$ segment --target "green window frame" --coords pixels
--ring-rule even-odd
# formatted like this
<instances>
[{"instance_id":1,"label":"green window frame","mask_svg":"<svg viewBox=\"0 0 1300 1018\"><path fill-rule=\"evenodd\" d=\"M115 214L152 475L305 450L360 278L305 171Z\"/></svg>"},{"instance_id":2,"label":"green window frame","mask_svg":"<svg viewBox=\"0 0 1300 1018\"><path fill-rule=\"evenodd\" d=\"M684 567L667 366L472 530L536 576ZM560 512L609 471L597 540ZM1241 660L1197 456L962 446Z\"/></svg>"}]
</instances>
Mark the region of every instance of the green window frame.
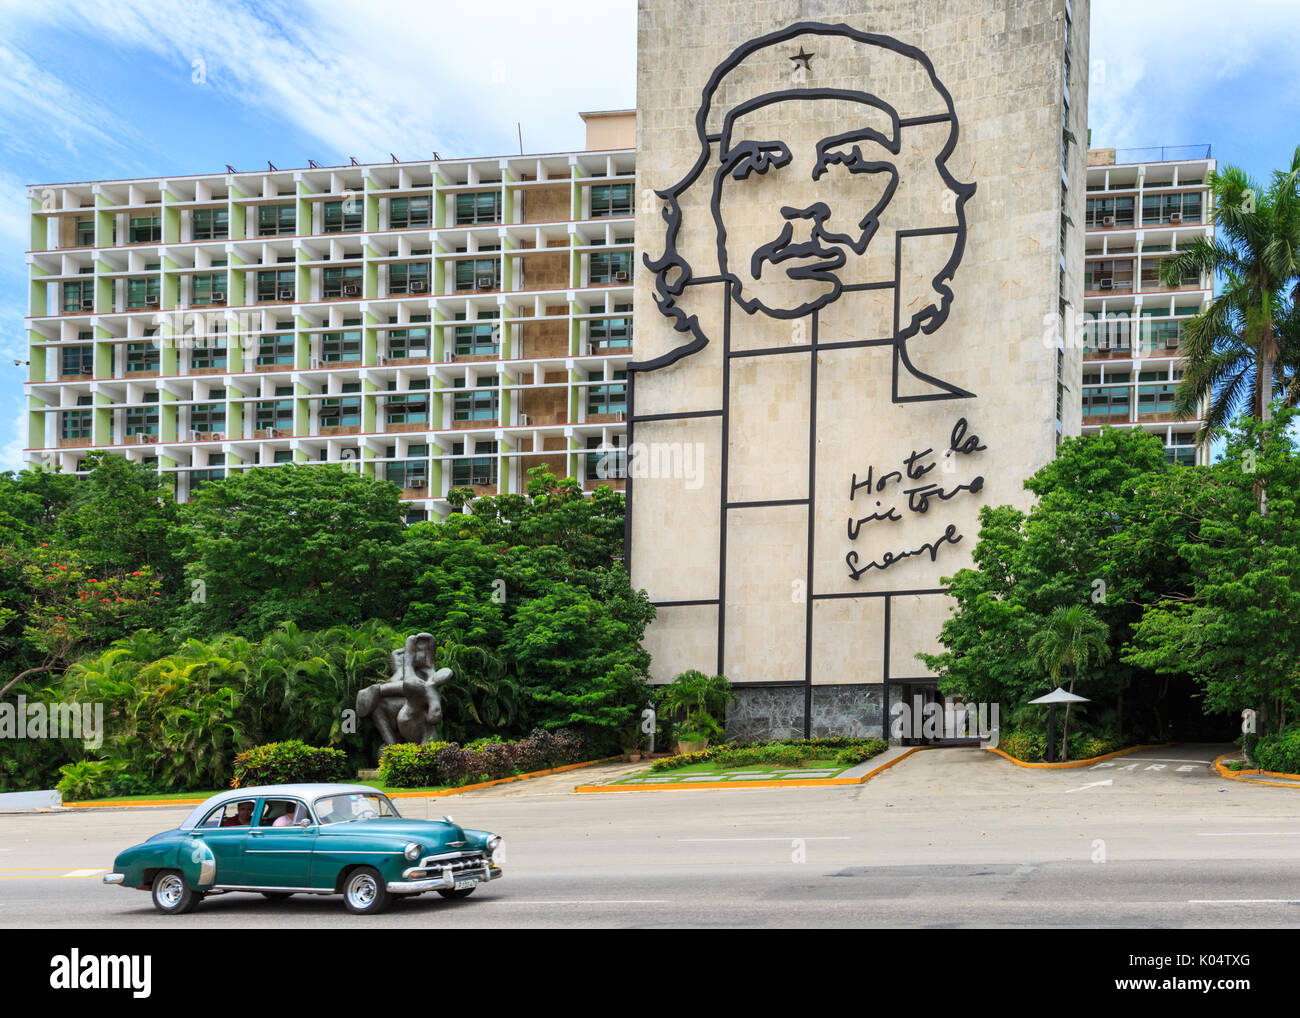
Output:
<instances>
[{"instance_id":1,"label":"green window frame","mask_svg":"<svg viewBox=\"0 0 1300 1018\"><path fill-rule=\"evenodd\" d=\"M397 263L389 265L389 275L388 290L389 294L406 294L410 292L410 284L414 282L423 282L423 292L428 293L431 274L431 265L427 262L419 263Z\"/></svg>"},{"instance_id":2,"label":"green window frame","mask_svg":"<svg viewBox=\"0 0 1300 1018\"><path fill-rule=\"evenodd\" d=\"M466 225L500 223L502 219L502 196L500 191L478 192L458 193L455 197L455 217L456 225Z\"/></svg>"},{"instance_id":3,"label":"green window frame","mask_svg":"<svg viewBox=\"0 0 1300 1018\"><path fill-rule=\"evenodd\" d=\"M133 277L127 279L126 296L126 305L128 309L137 309L158 305L160 297L160 280L156 275L147 277Z\"/></svg>"},{"instance_id":4,"label":"green window frame","mask_svg":"<svg viewBox=\"0 0 1300 1018\"><path fill-rule=\"evenodd\" d=\"M94 299L94 280L79 280L75 282L66 282L62 284L63 312L84 312L83 303L89 301L93 303Z\"/></svg>"},{"instance_id":5,"label":"green window frame","mask_svg":"<svg viewBox=\"0 0 1300 1018\"><path fill-rule=\"evenodd\" d=\"M590 189L591 218L631 216L633 212L632 195L632 186L631 182L605 185L593 185Z\"/></svg>"},{"instance_id":6,"label":"green window frame","mask_svg":"<svg viewBox=\"0 0 1300 1018\"><path fill-rule=\"evenodd\" d=\"M75 224L75 234L74 247L95 247L95 231L93 218L78 219Z\"/></svg>"},{"instance_id":7,"label":"green window frame","mask_svg":"<svg viewBox=\"0 0 1300 1018\"><path fill-rule=\"evenodd\" d=\"M292 386L276 386L274 393L277 398L271 401L260 401L255 404L255 427L258 431L273 428L292 432L294 424L294 404Z\"/></svg>"},{"instance_id":8,"label":"green window frame","mask_svg":"<svg viewBox=\"0 0 1300 1018\"><path fill-rule=\"evenodd\" d=\"M355 296L349 295L352 299L359 299L362 292L363 278L363 265L343 266L327 267L323 269L323 299L332 299L344 297L344 288L356 286L357 292Z\"/></svg>"},{"instance_id":9,"label":"green window frame","mask_svg":"<svg viewBox=\"0 0 1300 1018\"><path fill-rule=\"evenodd\" d=\"M633 319L629 317L594 319L589 321L589 339L593 348L610 349L625 349L631 347L633 334Z\"/></svg>"},{"instance_id":10,"label":"green window frame","mask_svg":"<svg viewBox=\"0 0 1300 1018\"><path fill-rule=\"evenodd\" d=\"M389 391L394 393L386 398L385 419L387 424L429 423L429 397L428 380L416 379L411 382L410 389L403 393L395 393L395 382L389 382Z\"/></svg>"},{"instance_id":11,"label":"green window frame","mask_svg":"<svg viewBox=\"0 0 1300 1018\"><path fill-rule=\"evenodd\" d=\"M190 430L197 432L215 432L226 433L226 403L221 403L194 404L190 409Z\"/></svg>"},{"instance_id":12,"label":"green window frame","mask_svg":"<svg viewBox=\"0 0 1300 1018\"><path fill-rule=\"evenodd\" d=\"M321 426L361 426L361 408L360 383L345 383L341 390L344 395L327 398L321 401L318 416ZM359 395L345 395L353 392Z\"/></svg>"},{"instance_id":13,"label":"green window frame","mask_svg":"<svg viewBox=\"0 0 1300 1018\"><path fill-rule=\"evenodd\" d=\"M363 203L358 195L345 200L324 202L323 233L360 232L363 228ZM351 210L344 209L346 205L351 205Z\"/></svg>"},{"instance_id":14,"label":"green window frame","mask_svg":"<svg viewBox=\"0 0 1300 1018\"><path fill-rule=\"evenodd\" d=\"M296 207L294 203L287 203L275 205L258 205L258 236L269 236L294 235L297 231L297 218Z\"/></svg>"},{"instance_id":15,"label":"green window frame","mask_svg":"<svg viewBox=\"0 0 1300 1018\"><path fill-rule=\"evenodd\" d=\"M269 271L259 271L256 275L256 302L275 302L282 301L280 295L281 291L286 290L290 291L290 296L282 299L292 301L296 295L296 269L291 268Z\"/></svg>"},{"instance_id":16,"label":"green window frame","mask_svg":"<svg viewBox=\"0 0 1300 1018\"><path fill-rule=\"evenodd\" d=\"M427 195L407 198L393 198L389 200L389 229L428 228L431 224L431 200Z\"/></svg>"},{"instance_id":17,"label":"green window frame","mask_svg":"<svg viewBox=\"0 0 1300 1018\"><path fill-rule=\"evenodd\" d=\"M431 329L427 326L388 330L388 358L426 358L431 356ZM417 321L413 317L412 322Z\"/></svg>"},{"instance_id":18,"label":"green window frame","mask_svg":"<svg viewBox=\"0 0 1300 1018\"><path fill-rule=\"evenodd\" d=\"M67 440L89 439L92 433L93 411L89 409L75 409L61 412L61 438Z\"/></svg>"},{"instance_id":19,"label":"green window frame","mask_svg":"<svg viewBox=\"0 0 1300 1018\"><path fill-rule=\"evenodd\" d=\"M61 375L93 375L93 345L80 345L61 348Z\"/></svg>"},{"instance_id":20,"label":"green window frame","mask_svg":"<svg viewBox=\"0 0 1300 1018\"><path fill-rule=\"evenodd\" d=\"M127 343L125 369L127 373L140 372L155 372L159 370L160 360L160 350L155 342Z\"/></svg>"},{"instance_id":21,"label":"green window frame","mask_svg":"<svg viewBox=\"0 0 1300 1018\"><path fill-rule=\"evenodd\" d=\"M490 323L495 321L496 313L491 311L478 313L479 322L473 324L457 325L454 331L454 349L457 356L480 356L495 355L497 351L498 326ZM463 313L458 313L456 317L459 322L464 320Z\"/></svg>"},{"instance_id":22,"label":"green window frame","mask_svg":"<svg viewBox=\"0 0 1300 1018\"><path fill-rule=\"evenodd\" d=\"M160 417L157 393L144 393L145 406L127 407L125 414L125 435L129 437L138 434L158 435Z\"/></svg>"},{"instance_id":23,"label":"green window frame","mask_svg":"<svg viewBox=\"0 0 1300 1018\"><path fill-rule=\"evenodd\" d=\"M490 277L490 284L482 286L483 290L500 290L500 258L493 257L455 261L455 292L464 292L479 289L479 283L484 282Z\"/></svg>"},{"instance_id":24,"label":"green window frame","mask_svg":"<svg viewBox=\"0 0 1300 1018\"><path fill-rule=\"evenodd\" d=\"M621 434L612 435L609 444L602 445L600 436L589 436L586 442L586 480L599 480L626 479L626 436Z\"/></svg>"},{"instance_id":25,"label":"green window frame","mask_svg":"<svg viewBox=\"0 0 1300 1018\"><path fill-rule=\"evenodd\" d=\"M228 274L224 272L198 274L191 276L191 304L195 306L205 306L214 303L214 298L219 294L223 300L227 296Z\"/></svg>"},{"instance_id":26,"label":"green window frame","mask_svg":"<svg viewBox=\"0 0 1300 1018\"><path fill-rule=\"evenodd\" d=\"M223 207L213 209L196 209L193 213L193 239L197 241L202 240L229 239L229 211Z\"/></svg>"},{"instance_id":27,"label":"green window frame","mask_svg":"<svg viewBox=\"0 0 1300 1018\"><path fill-rule=\"evenodd\" d=\"M192 348L190 359L191 369L210 369L217 368L224 369L228 367L228 343L225 337L206 336L200 339L196 339Z\"/></svg>"},{"instance_id":28,"label":"green window frame","mask_svg":"<svg viewBox=\"0 0 1300 1018\"><path fill-rule=\"evenodd\" d=\"M131 217L129 221L128 244L161 243L161 216L153 216L151 217Z\"/></svg>"},{"instance_id":29,"label":"green window frame","mask_svg":"<svg viewBox=\"0 0 1300 1018\"><path fill-rule=\"evenodd\" d=\"M458 377L453 382L453 387L460 390L454 394L453 421L470 421L495 422L499 419L500 397L499 380L497 375L476 376L474 389L467 389L464 377Z\"/></svg>"},{"instance_id":30,"label":"green window frame","mask_svg":"<svg viewBox=\"0 0 1300 1018\"><path fill-rule=\"evenodd\" d=\"M339 332L322 333L321 338L321 357L324 362L360 362L362 358L362 332L358 329Z\"/></svg>"},{"instance_id":31,"label":"green window frame","mask_svg":"<svg viewBox=\"0 0 1300 1018\"><path fill-rule=\"evenodd\" d=\"M257 364L261 366L270 365L292 365L296 363L295 352L295 339L293 335L264 335L259 338L259 348L257 360Z\"/></svg>"}]
</instances>

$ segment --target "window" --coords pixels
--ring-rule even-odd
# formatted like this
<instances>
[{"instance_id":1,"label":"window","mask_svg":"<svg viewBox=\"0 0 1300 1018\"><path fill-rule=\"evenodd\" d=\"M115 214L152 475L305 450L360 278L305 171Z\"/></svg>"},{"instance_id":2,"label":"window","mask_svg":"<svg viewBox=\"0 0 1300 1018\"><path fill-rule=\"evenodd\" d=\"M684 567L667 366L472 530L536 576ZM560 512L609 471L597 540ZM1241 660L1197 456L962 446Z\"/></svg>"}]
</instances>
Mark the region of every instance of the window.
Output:
<instances>
[{"instance_id":1,"label":"window","mask_svg":"<svg viewBox=\"0 0 1300 1018\"><path fill-rule=\"evenodd\" d=\"M125 435L130 436L138 434L158 435L159 431L159 416L158 401L159 397L157 393L147 393L143 395L146 406L127 408L125 416Z\"/></svg>"},{"instance_id":2,"label":"window","mask_svg":"<svg viewBox=\"0 0 1300 1018\"><path fill-rule=\"evenodd\" d=\"M630 279L631 265L631 252L621 251L617 252L598 252L590 255L590 264L589 281L591 285L626 282Z\"/></svg>"},{"instance_id":3,"label":"window","mask_svg":"<svg viewBox=\"0 0 1300 1018\"><path fill-rule=\"evenodd\" d=\"M225 369L228 365L228 350L227 341L224 336L206 336L195 339L191 354L191 368L196 370L215 369Z\"/></svg>"},{"instance_id":4,"label":"window","mask_svg":"<svg viewBox=\"0 0 1300 1018\"><path fill-rule=\"evenodd\" d=\"M67 410L60 414L61 422L61 438L68 440L90 439L91 435L93 410L88 409ZM79 403L86 397L79 397Z\"/></svg>"},{"instance_id":5,"label":"window","mask_svg":"<svg viewBox=\"0 0 1300 1018\"><path fill-rule=\"evenodd\" d=\"M208 433L215 432L224 433L226 422L226 407L224 403L211 403L207 404L198 404L191 407L190 412L190 426L192 431Z\"/></svg>"},{"instance_id":6,"label":"window","mask_svg":"<svg viewBox=\"0 0 1300 1018\"><path fill-rule=\"evenodd\" d=\"M455 291L460 292L480 289L485 290L495 290L500 288L500 260L494 257L455 262Z\"/></svg>"},{"instance_id":7,"label":"window","mask_svg":"<svg viewBox=\"0 0 1300 1018\"><path fill-rule=\"evenodd\" d=\"M1085 222L1088 228L1093 228L1106 226L1129 227L1134 226L1134 197L1129 196L1110 198L1086 198ZM1110 218L1114 222L1106 222Z\"/></svg>"},{"instance_id":8,"label":"window","mask_svg":"<svg viewBox=\"0 0 1300 1018\"><path fill-rule=\"evenodd\" d=\"M263 205L258 207L258 236L294 235L296 231L296 209L293 203L276 205Z\"/></svg>"},{"instance_id":9,"label":"window","mask_svg":"<svg viewBox=\"0 0 1300 1018\"><path fill-rule=\"evenodd\" d=\"M324 268L323 273L323 299L329 299L344 297L360 297L363 278L363 266L355 266Z\"/></svg>"},{"instance_id":10,"label":"window","mask_svg":"<svg viewBox=\"0 0 1300 1018\"><path fill-rule=\"evenodd\" d=\"M76 247L89 247L94 246L94 220L89 219L77 219L75 226L75 239L74 243Z\"/></svg>"},{"instance_id":11,"label":"window","mask_svg":"<svg viewBox=\"0 0 1300 1018\"><path fill-rule=\"evenodd\" d=\"M127 283L127 309L138 309L148 307L155 307L159 305L160 283L158 276L128 278Z\"/></svg>"},{"instance_id":12,"label":"window","mask_svg":"<svg viewBox=\"0 0 1300 1018\"><path fill-rule=\"evenodd\" d=\"M629 348L632 343L632 317L621 317L591 320L589 324L589 337L593 349Z\"/></svg>"},{"instance_id":13,"label":"window","mask_svg":"<svg viewBox=\"0 0 1300 1018\"><path fill-rule=\"evenodd\" d=\"M403 461L391 462L385 465L385 475L387 480L402 488L422 488L428 486L428 464L426 459L411 459ZM408 454L415 455L418 447L412 447Z\"/></svg>"},{"instance_id":14,"label":"window","mask_svg":"<svg viewBox=\"0 0 1300 1018\"><path fill-rule=\"evenodd\" d=\"M458 326L455 330L455 354L469 356L495 355L497 347L498 326L486 323ZM495 318L495 311L479 312L479 320L491 320ZM458 320L463 320L463 314L457 314Z\"/></svg>"},{"instance_id":15,"label":"window","mask_svg":"<svg viewBox=\"0 0 1300 1018\"><path fill-rule=\"evenodd\" d=\"M1083 388L1082 413L1084 417L1109 416L1122 416L1127 419L1129 415L1130 391L1127 387L1098 387L1094 388Z\"/></svg>"},{"instance_id":16,"label":"window","mask_svg":"<svg viewBox=\"0 0 1300 1018\"><path fill-rule=\"evenodd\" d=\"M477 441L473 447L473 459L453 459L452 464L452 487L460 487L475 485L491 485L497 483L497 443L493 441ZM466 454L465 443L454 443L451 454L457 458Z\"/></svg>"},{"instance_id":17,"label":"window","mask_svg":"<svg viewBox=\"0 0 1300 1018\"><path fill-rule=\"evenodd\" d=\"M62 284L63 312L80 312L92 309L84 305L92 304L94 299L93 280L83 280Z\"/></svg>"},{"instance_id":18,"label":"window","mask_svg":"<svg viewBox=\"0 0 1300 1018\"><path fill-rule=\"evenodd\" d=\"M586 445L587 449L586 478L590 480L626 479L626 437L622 435L613 435L608 443L602 444L599 436L592 436L587 439Z\"/></svg>"},{"instance_id":19,"label":"window","mask_svg":"<svg viewBox=\"0 0 1300 1018\"><path fill-rule=\"evenodd\" d=\"M430 338L430 329L426 326L390 330L388 334L388 356L392 358L426 358L431 355ZM428 322L428 315L412 317L411 323Z\"/></svg>"},{"instance_id":20,"label":"window","mask_svg":"<svg viewBox=\"0 0 1300 1018\"><path fill-rule=\"evenodd\" d=\"M193 240L204 240L227 239L229 235L229 213L227 209L196 209L193 214Z\"/></svg>"},{"instance_id":21,"label":"window","mask_svg":"<svg viewBox=\"0 0 1300 1018\"><path fill-rule=\"evenodd\" d=\"M277 386L273 392L277 399L273 401L260 401L255 404L255 429L262 430L273 428L289 432L293 430L294 407L292 386Z\"/></svg>"},{"instance_id":22,"label":"window","mask_svg":"<svg viewBox=\"0 0 1300 1018\"><path fill-rule=\"evenodd\" d=\"M457 225L496 223L502 220L502 194L498 191L457 194L455 200Z\"/></svg>"},{"instance_id":23,"label":"window","mask_svg":"<svg viewBox=\"0 0 1300 1018\"><path fill-rule=\"evenodd\" d=\"M129 243L133 244L144 243L159 243L161 239L161 216L151 217L131 217L129 221Z\"/></svg>"},{"instance_id":24,"label":"window","mask_svg":"<svg viewBox=\"0 0 1300 1018\"><path fill-rule=\"evenodd\" d=\"M296 291L295 270L291 268L271 271L259 271L256 275L256 301L262 302L294 300Z\"/></svg>"},{"instance_id":25,"label":"window","mask_svg":"<svg viewBox=\"0 0 1300 1018\"><path fill-rule=\"evenodd\" d=\"M628 216L632 214L632 186L630 182L610 185L597 185L591 187L591 218L619 216Z\"/></svg>"},{"instance_id":26,"label":"window","mask_svg":"<svg viewBox=\"0 0 1300 1018\"><path fill-rule=\"evenodd\" d=\"M1201 194L1197 192L1158 195L1147 195L1142 198L1142 216L1143 226L1174 223L1200 223L1202 218L1202 207Z\"/></svg>"},{"instance_id":27,"label":"window","mask_svg":"<svg viewBox=\"0 0 1300 1018\"><path fill-rule=\"evenodd\" d=\"M392 198L389 203L389 229L402 229L431 226L431 203L429 197L415 197L413 198Z\"/></svg>"},{"instance_id":28,"label":"window","mask_svg":"<svg viewBox=\"0 0 1300 1018\"><path fill-rule=\"evenodd\" d=\"M262 366L269 365L287 365L292 366L295 362L295 338L291 335L279 335L275 336L265 335L260 337L257 364Z\"/></svg>"},{"instance_id":29,"label":"window","mask_svg":"<svg viewBox=\"0 0 1300 1018\"><path fill-rule=\"evenodd\" d=\"M321 401L319 416L321 426L361 426L361 396L332 397ZM342 387L343 394L360 392L360 383L345 383Z\"/></svg>"},{"instance_id":30,"label":"window","mask_svg":"<svg viewBox=\"0 0 1300 1018\"><path fill-rule=\"evenodd\" d=\"M412 380L408 394L390 395L387 400L385 418L388 425L419 423L428 423L429 408L428 379L424 380ZM396 382L389 382L390 391L395 390Z\"/></svg>"},{"instance_id":31,"label":"window","mask_svg":"<svg viewBox=\"0 0 1300 1018\"><path fill-rule=\"evenodd\" d=\"M278 464L293 462L293 455L291 450L275 450L273 454L273 463Z\"/></svg>"},{"instance_id":32,"label":"window","mask_svg":"<svg viewBox=\"0 0 1300 1018\"><path fill-rule=\"evenodd\" d=\"M159 370L160 356L160 351L157 345L151 341L141 343L128 343L127 347L125 368L127 373L138 372L155 372Z\"/></svg>"},{"instance_id":33,"label":"window","mask_svg":"<svg viewBox=\"0 0 1300 1018\"><path fill-rule=\"evenodd\" d=\"M1171 384L1164 385L1138 386L1138 414L1169 414L1172 410L1175 386Z\"/></svg>"},{"instance_id":34,"label":"window","mask_svg":"<svg viewBox=\"0 0 1300 1018\"><path fill-rule=\"evenodd\" d=\"M626 411L626 370L613 372L613 379L621 380L623 384L606 384L602 373L598 371L589 373L589 379L593 384L589 387L588 394L587 411L588 415L609 414Z\"/></svg>"},{"instance_id":35,"label":"window","mask_svg":"<svg viewBox=\"0 0 1300 1018\"><path fill-rule=\"evenodd\" d=\"M405 294L413 292L429 292L430 265L427 261L423 263L393 264L389 265L389 285L388 290L390 294ZM421 284L412 289L411 283Z\"/></svg>"},{"instance_id":36,"label":"window","mask_svg":"<svg viewBox=\"0 0 1300 1018\"><path fill-rule=\"evenodd\" d=\"M63 348L61 362L61 374L66 376L71 375L93 375L93 347L88 345Z\"/></svg>"},{"instance_id":37,"label":"window","mask_svg":"<svg viewBox=\"0 0 1300 1018\"><path fill-rule=\"evenodd\" d=\"M361 203L355 196L343 201L324 202L324 233L352 232L359 231L363 228L363 209Z\"/></svg>"},{"instance_id":38,"label":"window","mask_svg":"<svg viewBox=\"0 0 1300 1018\"><path fill-rule=\"evenodd\" d=\"M194 275L191 279L191 304L196 305L207 305L218 302L224 302L227 291L227 274L223 272L215 273Z\"/></svg>"},{"instance_id":39,"label":"window","mask_svg":"<svg viewBox=\"0 0 1300 1018\"><path fill-rule=\"evenodd\" d=\"M209 461L210 465L215 462L220 461L222 465L214 469L198 470L189 471L190 484L189 486L191 495L195 494L205 485L225 478L224 461L224 455L214 454Z\"/></svg>"},{"instance_id":40,"label":"window","mask_svg":"<svg viewBox=\"0 0 1300 1018\"><path fill-rule=\"evenodd\" d=\"M324 333L321 337L321 357L324 362L359 362L361 358L362 332L358 329L341 332Z\"/></svg>"},{"instance_id":41,"label":"window","mask_svg":"<svg viewBox=\"0 0 1300 1018\"><path fill-rule=\"evenodd\" d=\"M476 376L474 390L456 392L454 398L453 421L472 421L495 422L499 415L499 399L498 376L494 375ZM465 378L457 377L453 384L455 388L465 390Z\"/></svg>"}]
</instances>

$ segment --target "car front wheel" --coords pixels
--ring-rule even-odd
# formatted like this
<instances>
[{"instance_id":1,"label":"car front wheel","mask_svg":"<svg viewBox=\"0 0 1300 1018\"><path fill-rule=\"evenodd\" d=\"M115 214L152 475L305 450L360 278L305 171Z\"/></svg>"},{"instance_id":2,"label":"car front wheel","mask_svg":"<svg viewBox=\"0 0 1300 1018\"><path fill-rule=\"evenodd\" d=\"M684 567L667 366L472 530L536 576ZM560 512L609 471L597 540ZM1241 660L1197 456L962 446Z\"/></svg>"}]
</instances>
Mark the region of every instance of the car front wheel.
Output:
<instances>
[{"instance_id":1,"label":"car front wheel","mask_svg":"<svg viewBox=\"0 0 1300 1018\"><path fill-rule=\"evenodd\" d=\"M167 870L159 873L154 879L151 890L153 903L157 910L165 914L183 914L192 911L203 896L193 889L178 870Z\"/></svg>"},{"instance_id":2,"label":"car front wheel","mask_svg":"<svg viewBox=\"0 0 1300 1018\"><path fill-rule=\"evenodd\" d=\"M384 910L389 904L390 897L380 873L372 867L360 867L349 874L344 884L343 893L346 909L355 914L375 914Z\"/></svg>"}]
</instances>

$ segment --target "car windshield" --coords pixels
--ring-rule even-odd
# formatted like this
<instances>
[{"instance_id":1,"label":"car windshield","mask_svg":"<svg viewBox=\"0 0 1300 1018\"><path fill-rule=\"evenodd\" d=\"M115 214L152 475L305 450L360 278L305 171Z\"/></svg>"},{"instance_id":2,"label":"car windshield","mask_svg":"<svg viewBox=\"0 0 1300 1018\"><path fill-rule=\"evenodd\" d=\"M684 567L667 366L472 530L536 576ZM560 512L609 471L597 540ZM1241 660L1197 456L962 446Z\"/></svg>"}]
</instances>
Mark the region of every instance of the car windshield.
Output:
<instances>
[{"instance_id":1,"label":"car windshield","mask_svg":"<svg viewBox=\"0 0 1300 1018\"><path fill-rule=\"evenodd\" d=\"M323 825L358 820L363 820L386 817L400 817L399 813L385 795L377 793L353 793L339 794L318 798L314 803L315 812Z\"/></svg>"}]
</instances>

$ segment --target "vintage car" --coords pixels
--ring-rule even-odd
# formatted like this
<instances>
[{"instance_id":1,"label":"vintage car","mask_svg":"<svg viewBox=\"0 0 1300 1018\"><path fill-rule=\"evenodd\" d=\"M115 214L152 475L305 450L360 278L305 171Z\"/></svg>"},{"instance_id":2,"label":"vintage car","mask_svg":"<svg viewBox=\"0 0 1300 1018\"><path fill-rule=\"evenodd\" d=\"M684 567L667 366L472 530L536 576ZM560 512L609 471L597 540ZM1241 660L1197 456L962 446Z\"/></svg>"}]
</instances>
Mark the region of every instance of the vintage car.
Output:
<instances>
[{"instance_id":1,"label":"vintage car","mask_svg":"<svg viewBox=\"0 0 1300 1018\"><path fill-rule=\"evenodd\" d=\"M503 870L493 859L502 838L489 832L460 828L448 816L438 820L404 819L386 796L368 785L298 784L236 789L216 794L194 809L177 829L161 833L119 854L104 882L151 892L155 908L168 915L190 912L205 896L239 891L259 893L270 899L283 899L297 893L343 896L346 908L355 914L373 914L382 911L396 895L416 895L432 890L446 898L465 898L481 883L499 878Z\"/></svg>"}]
</instances>

